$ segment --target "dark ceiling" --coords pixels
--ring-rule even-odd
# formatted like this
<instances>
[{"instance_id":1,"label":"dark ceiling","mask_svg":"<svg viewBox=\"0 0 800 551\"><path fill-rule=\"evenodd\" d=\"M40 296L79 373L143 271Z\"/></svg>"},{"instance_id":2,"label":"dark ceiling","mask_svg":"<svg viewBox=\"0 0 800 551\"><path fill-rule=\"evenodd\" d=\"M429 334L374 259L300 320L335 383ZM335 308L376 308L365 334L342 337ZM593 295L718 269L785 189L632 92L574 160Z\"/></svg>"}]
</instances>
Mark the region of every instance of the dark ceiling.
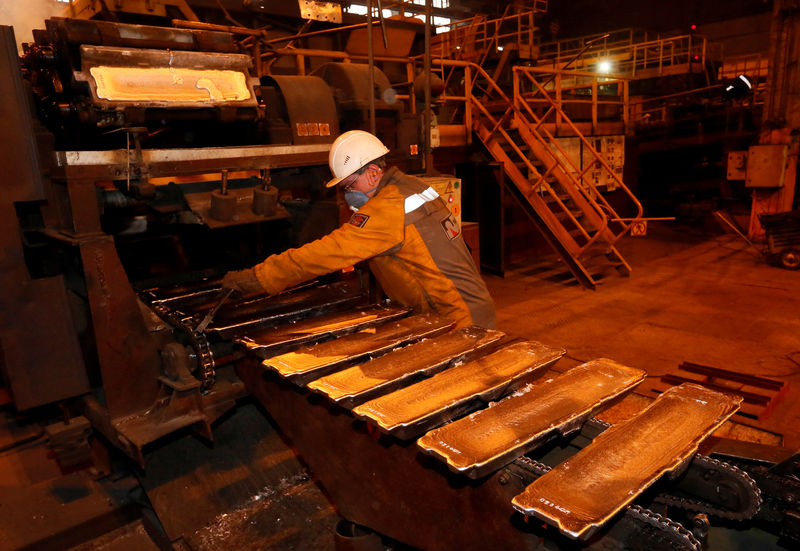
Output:
<instances>
[{"instance_id":1,"label":"dark ceiling","mask_svg":"<svg viewBox=\"0 0 800 551\"><path fill-rule=\"evenodd\" d=\"M659 32L687 32L692 24L700 25L772 11L772 0L588 0L548 0L548 13L540 17L539 24L547 40L554 38L551 34L555 29L558 38L577 36L618 29L629 28ZM498 0L479 2L451 0L451 4L483 4L488 12L501 13L508 2ZM520 3L531 5L530 1Z\"/></svg>"},{"instance_id":2,"label":"dark ceiling","mask_svg":"<svg viewBox=\"0 0 800 551\"><path fill-rule=\"evenodd\" d=\"M579 36L620 29L632 28L638 30L671 33L687 33L691 24L702 25L771 11L773 0L547 0L548 11L537 18L543 41ZM265 21L258 20L258 15L271 16L281 15L294 19L299 13L296 0L188 0L191 6L200 12L201 19L213 17L214 12L219 13L220 6L224 6L230 14L251 26L263 26ZM506 0L450 0L450 14L459 19L482 13L494 18L502 14L510 2ZM533 6L533 0L512 2L521 6ZM383 6L391 5L392 0L383 0ZM279 23L272 19L268 22L273 27ZM353 0L363 5L367 0ZM349 4L348 0L340 0L343 5Z\"/></svg>"}]
</instances>

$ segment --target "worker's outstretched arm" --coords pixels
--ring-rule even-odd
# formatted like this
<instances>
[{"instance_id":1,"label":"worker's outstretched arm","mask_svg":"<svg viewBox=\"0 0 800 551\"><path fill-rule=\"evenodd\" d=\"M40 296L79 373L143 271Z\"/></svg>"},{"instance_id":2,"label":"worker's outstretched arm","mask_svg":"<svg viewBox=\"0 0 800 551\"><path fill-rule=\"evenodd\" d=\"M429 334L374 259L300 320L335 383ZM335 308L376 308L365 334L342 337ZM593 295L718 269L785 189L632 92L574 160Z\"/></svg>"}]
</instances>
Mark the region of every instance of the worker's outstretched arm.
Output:
<instances>
[{"instance_id":1,"label":"worker's outstretched arm","mask_svg":"<svg viewBox=\"0 0 800 551\"><path fill-rule=\"evenodd\" d=\"M402 242L404 238L404 206L402 198L396 188L390 186L368 202L342 226L324 237L295 249L271 256L251 269L253 273L231 272L223 281L223 287L227 282L232 286L241 281L252 285L256 280L266 293L274 294L312 278L339 270L382 253ZM247 289L239 289L244 292L254 292L249 284Z\"/></svg>"}]
</instances>

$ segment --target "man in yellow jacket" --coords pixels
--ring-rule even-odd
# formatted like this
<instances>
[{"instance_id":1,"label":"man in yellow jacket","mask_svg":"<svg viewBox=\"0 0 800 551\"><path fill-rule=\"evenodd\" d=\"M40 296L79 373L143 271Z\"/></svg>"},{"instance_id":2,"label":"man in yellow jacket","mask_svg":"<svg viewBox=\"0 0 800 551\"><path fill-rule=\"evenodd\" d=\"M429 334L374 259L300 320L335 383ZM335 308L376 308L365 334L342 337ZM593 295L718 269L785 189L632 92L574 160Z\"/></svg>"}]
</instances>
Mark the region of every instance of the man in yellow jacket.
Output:
<instances>
[{"instance_id":1,"label":"man in yellow jacket","mask_svg":"<svg viewBox=\"0 0 800 551\"><path fill-rule=\"evenodd\" d=\"M333 272L365 260L384 291L393 302L412 308L417 312L435 312L452 319L461 327L474 324L495 329L496 319L494 304L463 240L460 226L436 191L394 167L386 168L382 157L389 151L378 138L366 131L354 130L340 135L331 146L329 165L334 176L327 186L342 185L347 202L356 211L347 223L318 240L270 257L252 268L227 273L221 285L246 293L261 292L273 294L317 276Z\"/></svg>"}]
</instances>

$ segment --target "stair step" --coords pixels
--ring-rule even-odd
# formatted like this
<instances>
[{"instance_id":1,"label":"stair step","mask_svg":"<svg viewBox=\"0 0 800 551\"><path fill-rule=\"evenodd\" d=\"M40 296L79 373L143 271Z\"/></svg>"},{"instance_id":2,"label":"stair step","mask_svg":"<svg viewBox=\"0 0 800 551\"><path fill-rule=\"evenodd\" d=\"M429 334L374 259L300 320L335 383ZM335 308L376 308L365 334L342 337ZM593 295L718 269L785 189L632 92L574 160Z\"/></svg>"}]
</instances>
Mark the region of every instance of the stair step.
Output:
<instances>
[{"instance_id":1,"label":"stair step","mask_svg":"<svg viewBox=\"0 0 800 551\"><path fill-rule=\"evenodd\" d=\"M521 161L516 161L518 162L514 162L515 166L524 174L527 174L529 170L529 167L525 162Z\"/></svg>"},{"instance_id":2,"label":"stair step","mask_svg":"<svg viewBox=\"0 0 800 551\"><path fill-rule=\"evenodd\" d=\"M600 263L618 269L622 267L627 268L627 266L624 260L619 254L597 246L598 247L591 247L581 255L581 260L586 264L590 264L594 265Z\"/></svg>"},{"instance_id":3,"label":"stair step","mask_svg":"<svg viewBox=\"0 0 800 551\"><path fill-rule=\"evenodd\" d=\"M586 239L586 238L583 232L580 228L574 228L567 231L567 233L575 239Z\"/></svg>"},{"instance_id":4,"label":"stair step","mask_svg":"<svg viewBox=\"0 0 800 551\"><path fill-rule=\"evenodd\" d=\"M509 189L551 246L555 249L580 284L588 288L595 289L595 278L578 259L588 240L581 230L581 226L596 228L600 225L596 220L597 213L589 212L591 200L587 193L578 187L583 184L573 179L577 174L571 175L572 169L564 165L564 160L544 142L539 141L542 137L526 116L511 117L511 104L501 97L480 101L492 114L495 122L479 116L478 134L497 161L506 163ZM620 254L616 253L602 259L605 265L627 275L632 271ZM611 231L604 231L601 239L611 250L616 237ZM502 116L504 131L498 132L494 127Z\"/></svg>"},{"instance_id":5,"label":"stair step","mask_svg":"<svg viewBox=\"0 0 800 551\"><path fill-rule=\"evenodd\" d=\"M516 149L508 142L505 141L501 143L502 150L507 153L512 152L516 152ZM530 148L526 144L517 142L516 145L518 149L527 155L530 151Z\"/></svg>"},{"instance_id":6,"label":"stair step","mask_svg":"<svg viewBox=\"0 0 800 551\"><path fill-rule=\"evenodd\" d=\"M557 194L558 199L567 207L574 206L574 203L571 196L567 194ZM553 204L556 203L556 196L548 193L543 196L544 201L549 204Z\"/></svg>"},{"instance_id":7,"label":"stair step","mask_svg":"<svg viewBox=\"0 0 800 551\"><path fill-rule=\"evenodd\" d=\"M575 219L580 222L583 217L584 219L584 212L578 209L569 209L569 211ZM562 211L560 212L556 212L555 215L560 222L571 221L570 217L568 216L567 212Z\"/></svg>"}]
</instances>

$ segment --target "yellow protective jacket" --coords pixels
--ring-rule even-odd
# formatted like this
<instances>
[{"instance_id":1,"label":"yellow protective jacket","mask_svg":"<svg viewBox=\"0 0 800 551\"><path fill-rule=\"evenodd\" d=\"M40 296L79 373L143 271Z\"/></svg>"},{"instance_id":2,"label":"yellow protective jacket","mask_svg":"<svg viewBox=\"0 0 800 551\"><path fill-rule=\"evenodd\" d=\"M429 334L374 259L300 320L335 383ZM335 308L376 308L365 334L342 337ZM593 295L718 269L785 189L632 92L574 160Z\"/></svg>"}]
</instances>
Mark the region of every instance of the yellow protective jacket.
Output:
<instances>
[{"instance_id":1,"label":"yellow protective jacket","mask_svg":"<svg viewBox=\"0 0 800 551\"><path fill-rule=\"evenodd\" d=\"M435 312L455 320L458 328L474 324L489 328L496 327L496 314L490 295L474 264L461 234L461 228L437 193L422 182L392 167L386 171L374 196L352 216L348 222L320 239L269 257L254 268L261 285L272 295L314 277L345 268L366 259L371 270L391 300L420 312Z\"/></svg>"}]
</instances>

